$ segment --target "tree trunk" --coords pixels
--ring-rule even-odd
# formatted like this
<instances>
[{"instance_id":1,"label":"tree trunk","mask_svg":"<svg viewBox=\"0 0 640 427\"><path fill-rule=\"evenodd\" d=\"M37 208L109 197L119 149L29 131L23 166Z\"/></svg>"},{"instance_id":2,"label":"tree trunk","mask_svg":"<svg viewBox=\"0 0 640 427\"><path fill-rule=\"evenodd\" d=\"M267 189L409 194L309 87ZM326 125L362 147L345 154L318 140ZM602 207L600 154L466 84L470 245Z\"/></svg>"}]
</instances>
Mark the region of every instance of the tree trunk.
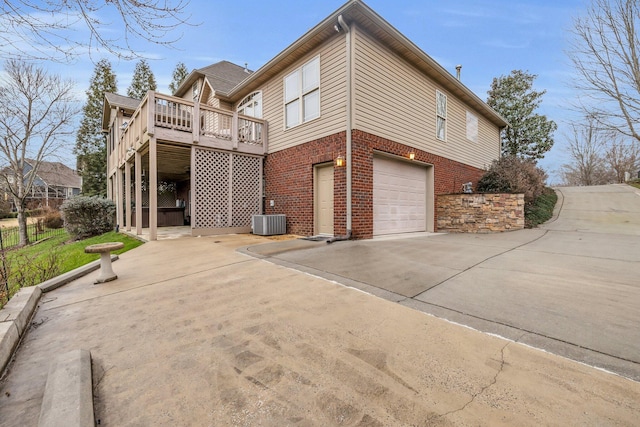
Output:
<instances>
[{"instance_id":1,"label":"tree trunk","mask_svg":"<svg viewBox=\"0 0 640 427\"><path fill-rule=\"evenodd\" d=\"M16 203L16 208L18 213L17 217L19 228L20 243L18 244L21 246L25 246L29 244L29 240L27 226L27 218L25 208L22 203Z\"/></svg>"}]
</instances>

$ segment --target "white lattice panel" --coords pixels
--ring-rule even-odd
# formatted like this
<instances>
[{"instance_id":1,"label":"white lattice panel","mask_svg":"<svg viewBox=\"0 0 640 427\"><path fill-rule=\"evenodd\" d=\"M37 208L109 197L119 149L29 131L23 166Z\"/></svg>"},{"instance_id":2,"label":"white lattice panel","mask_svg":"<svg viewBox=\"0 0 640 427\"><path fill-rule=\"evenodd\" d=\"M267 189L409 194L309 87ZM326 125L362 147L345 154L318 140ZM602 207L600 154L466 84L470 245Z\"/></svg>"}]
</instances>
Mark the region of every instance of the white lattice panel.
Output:
<instances>
[{"instance_id":1,"label":"white lattice panel","mask_svg":"<svg viewBox=\"0 0 640 427\"><path fill-rule=\"evenodd\" d=\"M233 155L233 161L232 184L233 188L232 197L232 227L243 227L250 226L252 216L261 213L260 207L261 203L260 193L261 177L260 165L261 159L253 157L237 155Z\"/></svg>"},{"instance_id":2,"label":"white lattice panel","mask_svg":"<svg viewBox=\"0 0 640 427\"><path fill-rule=\"evenodd\" d=\"M194 228L215 228L228 227L230 222L229 213L229 195L230 175L229 170L230 154L215 151L196 149L195 156L196 191L195 216Z\"/></svg>"},{"instance_id":3,"label":"white lattice panel","mask_svg":"<svg viewBox=\"0 0 640 427\"><path fill-rule=\"evenodd\" d=\"M195 149L195 207L194 228L250 227L252 215L261 213L261 158L240 155L209 150Z\"/></svg>"}]
</instances>

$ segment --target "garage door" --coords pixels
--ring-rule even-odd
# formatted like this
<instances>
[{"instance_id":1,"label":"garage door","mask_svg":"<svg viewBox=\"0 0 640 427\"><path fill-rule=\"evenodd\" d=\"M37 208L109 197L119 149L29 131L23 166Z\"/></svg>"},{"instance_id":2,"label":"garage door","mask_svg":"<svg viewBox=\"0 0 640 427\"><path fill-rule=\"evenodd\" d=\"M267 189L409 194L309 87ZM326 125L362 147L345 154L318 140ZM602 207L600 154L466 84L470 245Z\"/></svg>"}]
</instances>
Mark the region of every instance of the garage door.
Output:
<instances>
[{"instance_id":1,"label":"garage door","mask_svg":"<svg viewBox=\"0 0 640 427\"><path fill-rule=\"evenodd\" d=\"M373 168L373 235L379 235L397 233L426 231L427 207L427 169L423 166L382 157L374 157Z\"/></svg>"}]
</instances>

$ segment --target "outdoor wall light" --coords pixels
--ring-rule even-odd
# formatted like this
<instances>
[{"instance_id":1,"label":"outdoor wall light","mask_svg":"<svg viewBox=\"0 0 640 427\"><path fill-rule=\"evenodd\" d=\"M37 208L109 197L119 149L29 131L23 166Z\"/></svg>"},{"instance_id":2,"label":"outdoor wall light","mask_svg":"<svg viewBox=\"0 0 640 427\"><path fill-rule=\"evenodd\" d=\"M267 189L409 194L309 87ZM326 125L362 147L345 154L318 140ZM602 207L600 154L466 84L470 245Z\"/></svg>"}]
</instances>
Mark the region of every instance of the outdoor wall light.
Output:
<instances>
[{"instance_id":1,"label":"outdoor wall light","mask_svg":"<svg viewBox=\"0 0 640 427\"><path fill-rule=\"evenodd\" d=\"M410 152L408 156L410 160L414 160L415 158L415 152Z\"/></svg>"},{"instance_id":2,"label":"outdoor wall light","mask_svg":"<svg viewBox=\"0 0 640 427\"><path fill-rule=\"evenodd\" d=\"M335 163L337 167L341 167L345 166L346 162L345 163L345 158L341 155L339 155L336 159Z\"/></svg>"}]
</instances>

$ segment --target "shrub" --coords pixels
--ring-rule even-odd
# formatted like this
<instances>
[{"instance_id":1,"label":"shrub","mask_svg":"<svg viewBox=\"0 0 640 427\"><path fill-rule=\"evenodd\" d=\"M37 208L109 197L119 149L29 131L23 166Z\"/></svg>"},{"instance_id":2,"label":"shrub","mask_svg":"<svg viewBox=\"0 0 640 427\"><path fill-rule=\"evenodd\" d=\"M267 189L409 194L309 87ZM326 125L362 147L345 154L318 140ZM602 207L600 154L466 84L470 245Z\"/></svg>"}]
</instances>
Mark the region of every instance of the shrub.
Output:
<instances>
[{"instance_id":1,"label":"shrub","mask_svg":"<svg viewBox=\"0 0 640 427\"><path fill-rule=\"evenodd\" d=\"M45 213L44 219L44 227L51 229L60 229L65 225L60 212L55 210L50 210Z\"/></svg>"},{"instance_id":2,"label":"shrub","mask_svg":"<svg viewBox=\"0 0 640 427\"><path fill-rule=\"evenodd\" d=\"M60 274L61 266L61 262L60 255L58 250L49 250L44 257L40 257L35 253L20 252L8 259L5 265L11 285L18 288L33 286L55 277Z\"/></svg>"},{"instance_id":3,"label":"shrub","mask_svg":"<svg viewBox=\"0 0 640 427\"><path fill-rule=\"evenodd\" d=\"M557 201L557 195L553 189L546 187L540 196L536 198L534 202L525 206L525 228L533 228L547 221L552 217L555 205Z\"/></svg>"},{"instance_id":4,"label":"shrub","mask_svg":"<svg viewBox=\"0 0 640 427\"><path fill-rule=\"evenodd\" d=\"M505 156L498 160L494 161L489 169L478 182L477 191L482 192L494 193L498 192L509 193L524 193L525 204L530 204L539 196L543 193L547 176L545 172L540 168L536 166L535 162L531 160L524 160L514 156Z\"/></svg>"},{"instance_id":5,"label":"shrub","mask_svg":"<svg viewBox=\"0 0 640 427\"><path fill-rule=\"evenodd\" d=\"M98 197L77 196L64 202L61 207L62 214L64 221L64 227L73 239L81 239L102 234L113 229L115 221L115 215L116 207L113 201Z\"/></svg>"}]
</instances>

